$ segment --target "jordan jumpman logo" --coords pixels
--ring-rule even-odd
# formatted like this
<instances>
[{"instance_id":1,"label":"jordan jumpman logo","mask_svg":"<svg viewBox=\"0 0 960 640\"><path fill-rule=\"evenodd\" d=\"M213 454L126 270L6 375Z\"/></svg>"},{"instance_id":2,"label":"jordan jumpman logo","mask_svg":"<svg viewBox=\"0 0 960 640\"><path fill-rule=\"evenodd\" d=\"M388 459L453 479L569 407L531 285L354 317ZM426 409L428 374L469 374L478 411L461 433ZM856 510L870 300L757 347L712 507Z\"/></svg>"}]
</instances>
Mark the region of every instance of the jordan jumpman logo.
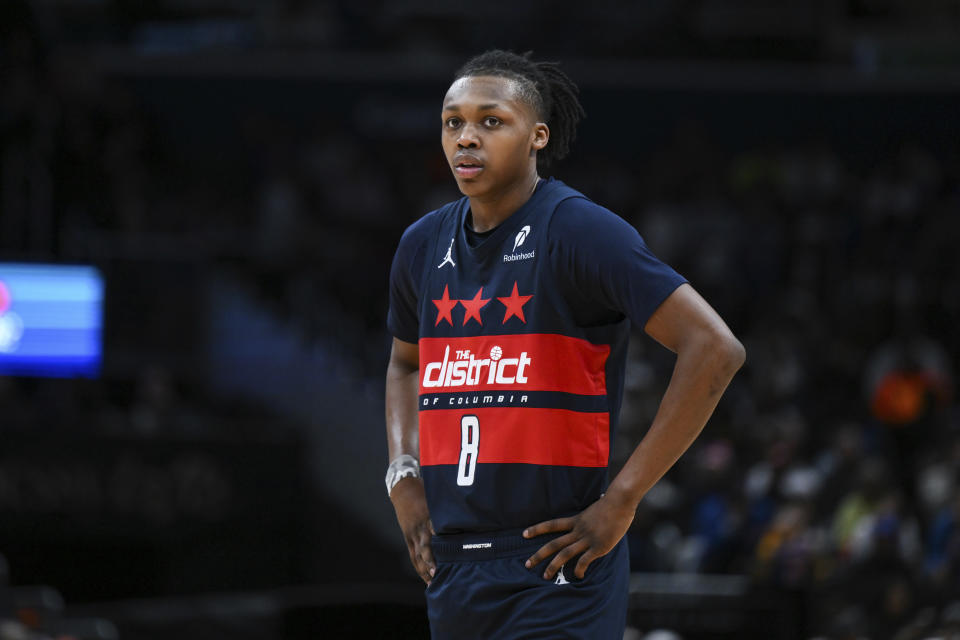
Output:
<instances>
[{"instance_id":1,"label":"jordan jumpman logo","mask_svg":"<svg viewBox=\"0 0 960 640\"><path fill-rule=\"evenodd\" d=\"M437 267L439 269L449 262L451 266L455 267L456 265L452 258L452 250L455 237L452 237L448 250L444 259Z\"/></svg>"}]
</instances>

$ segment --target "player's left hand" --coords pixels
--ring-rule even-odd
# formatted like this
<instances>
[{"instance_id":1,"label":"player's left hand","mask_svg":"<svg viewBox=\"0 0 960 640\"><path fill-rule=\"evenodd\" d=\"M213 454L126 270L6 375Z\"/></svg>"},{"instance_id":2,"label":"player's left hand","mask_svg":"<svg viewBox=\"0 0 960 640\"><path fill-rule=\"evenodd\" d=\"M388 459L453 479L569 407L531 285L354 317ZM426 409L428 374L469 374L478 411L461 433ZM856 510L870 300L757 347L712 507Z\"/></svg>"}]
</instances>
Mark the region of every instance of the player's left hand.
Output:
<instances>
[{"instance_id":1,"label":"player's left hand","mask_svg":"<svg viewBox=\"0 0 960 640\"><path fill-rule=\"evenodd\" d=\"M524 530L523 535L527 539L552 532L570 531L548 542L526 561L525 566L531 568L552 555L556 554L545 570L543 577L548 580L552 579L565 563L577 555L582 554L575 567L574 575L581 580L591 562L611 551L629 529L635 515L636 503L609 491L582 512L574 516L541 522Z\"/></svg>"}]
</instances>

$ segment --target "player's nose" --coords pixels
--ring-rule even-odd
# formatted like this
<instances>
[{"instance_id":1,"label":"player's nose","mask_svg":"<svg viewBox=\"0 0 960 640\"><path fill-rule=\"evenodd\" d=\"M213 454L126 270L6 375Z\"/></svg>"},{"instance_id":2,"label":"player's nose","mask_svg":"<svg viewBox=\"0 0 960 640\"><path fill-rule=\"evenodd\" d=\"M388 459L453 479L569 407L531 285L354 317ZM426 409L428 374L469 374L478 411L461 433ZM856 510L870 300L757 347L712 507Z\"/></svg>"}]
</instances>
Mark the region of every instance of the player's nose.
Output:
<instances>
[{"instance_id":1,"label":"player's nose","mask_svg":"<svg viewBox=\"0 0 960 640\"><path fill-rule=\"evenodd\" d=\"M472 124L468 123L461 128L460 135L458 138L457 143L460 148L475 148L480 146L480 139L476 127Z\"/></svg>"}]
</instances>

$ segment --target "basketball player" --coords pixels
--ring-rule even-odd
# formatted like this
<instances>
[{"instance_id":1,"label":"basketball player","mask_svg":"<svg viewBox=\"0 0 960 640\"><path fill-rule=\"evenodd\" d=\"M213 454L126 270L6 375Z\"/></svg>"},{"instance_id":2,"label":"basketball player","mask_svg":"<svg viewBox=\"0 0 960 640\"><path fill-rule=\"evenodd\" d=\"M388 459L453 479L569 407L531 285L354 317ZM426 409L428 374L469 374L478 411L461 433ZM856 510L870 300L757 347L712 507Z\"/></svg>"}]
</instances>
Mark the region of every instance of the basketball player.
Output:
<instances>
[{"instance_id":1,"label":"basketball player","mask_svg":"<svg viewBox=\"0 0 960 640\"><path fill-rule=\"evenodd\" d=\"M582 112L575 85L556 65L501 51L489 51L466 62L448 89L441 108L441 145L463 197L421 218L404 232L391 269L388 326L394 338L386 380L386 420L390 463L385 481L414 566L424 582L433 638L621 638L625 626L629 566L625 537L640 500L698 436L744 357L744 349L717 314L680 275L654 257L632 226L558 180L541 177L538 168L566 155ZM630 321L678 355L672 377L650 429L612 482L607 475L610 444L620 408Z\"/></svg>"}]
</instances>

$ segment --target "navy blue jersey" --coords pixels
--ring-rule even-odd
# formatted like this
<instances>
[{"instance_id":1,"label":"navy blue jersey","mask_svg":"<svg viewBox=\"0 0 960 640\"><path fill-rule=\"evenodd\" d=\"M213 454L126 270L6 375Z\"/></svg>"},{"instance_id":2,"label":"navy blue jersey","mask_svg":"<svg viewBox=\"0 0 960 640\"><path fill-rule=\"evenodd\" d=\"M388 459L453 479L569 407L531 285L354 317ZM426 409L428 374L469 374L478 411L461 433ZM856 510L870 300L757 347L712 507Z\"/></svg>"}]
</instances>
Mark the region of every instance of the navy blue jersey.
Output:
<instances>
[{"instance_id":1,"label":"navy blue jersey","mask_svg":"<svg viewBox=\"0 0 960 640\"><path fill-rule=\"evenodd\" d=\"M405 231L395 256L391 273L388 327L396 338L419 345L419 411L420 462L432 522L438 534L507 530L577 513L599 498L606 487L610 445L620 409L630 320L642 327L660 303L685 280L651 254L634 227L558 180L542 181L530 200L483 238L467 238L468 197L462 198L424 216Z\"/></svg>"}]
</instances>

